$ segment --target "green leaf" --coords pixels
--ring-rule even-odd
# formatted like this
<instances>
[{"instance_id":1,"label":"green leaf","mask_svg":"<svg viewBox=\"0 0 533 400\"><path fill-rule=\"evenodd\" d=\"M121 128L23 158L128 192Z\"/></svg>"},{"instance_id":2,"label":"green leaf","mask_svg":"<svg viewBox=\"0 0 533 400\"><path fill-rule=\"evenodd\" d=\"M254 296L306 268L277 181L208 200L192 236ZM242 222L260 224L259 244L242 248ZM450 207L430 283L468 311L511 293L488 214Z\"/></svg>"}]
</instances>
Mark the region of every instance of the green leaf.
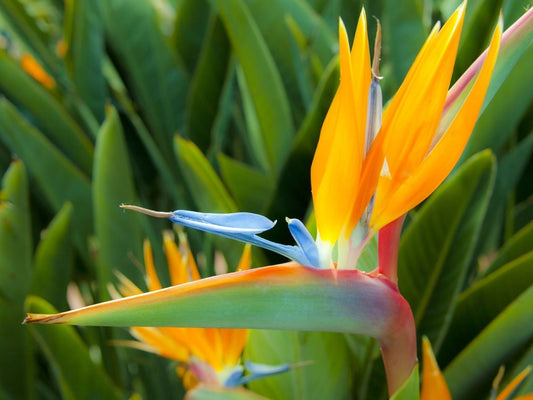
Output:
<instances>
[{"instance_id":1,"label":"green leaf","mask_svg":"<svg viewBox=\"0 0 533 400\"><path fill-rule=\"evenodd\" d=\"M187 393L187 400L267 400L267 398L258 395L252 392L242 388L221 388L204 386L200 386L193 389Z\"/></svg>"},{"instance_id":2,"label":"green leaf","mask_svg":"<svg viewBox=\"0 0 533 400\"><path fill-rule=\"evenodd\" d=\"M185 119L185 136L194 141L201 150L205 152L209 147L211 139L211 131L218 111L220 99L229 62L230 49L229 42L220 19L214 16L209 21L205 42L201 50L197 67L191 83L187 104Z\"/></svg>"},{"instance_id":3,"label":"green leaf","mask_svg":"<svg viewBox=\"0 0 533 400\"><path fill-rule=\"evenodd\" d=\"M34 258L34 269L30 293L45 299L52 304L58 309L67 309L66 292L73 266L73 253L71 235L71 221L73 212L71 203L66 203L55 217L47 228L43 233L43 236L36 250Z\"/></svg>"},{"instance_id":4,"label":"green leaf","mask_svg":"<svg viewBox=\"0 0 533 400\"><path fill-rule=\"evenodd\" d=\"M462 160L466 160L468 157L482 149L490 148L497 152L509 139L518 123L523 117L533 99L533 91L526 88L533 88L533 77L529 70L533 62L533 44L530 44L526 49L501 86L481 115L462 156ZM510 102L509 99L515 99Z\"/></svg>"},{"instance_id":5,"label":"green leaf","mask_svg":"<svg viewBox=\"0 0 533 400\"><path fill-rule=\"evenodd\" d=\"M28 183L24 165L19 161L14 161L3 177L0 204L0 321L0 339L0 351L2 355L0 359L0 389L15 399L32 398L33 386L31 351L26 330L20 328L20 321L24 311L24 299L28 293L31 276L32 239L28 193Z\"/></svg>"},{"instance_id":6,"label":"green leaf","mask_svg":"<svg viewBox=\"0 0 533 400\"><path fill-rule=\"evenodd\" d=\"M269 199L275 185L271 177L262 172L252 168L245 164L224 155L220 153L217 160L220 166L220 170L224 181L228 187L236 202L239 210L259 213L263 211L268 203Z\"/></svg>"},{"instance_id":7,"label":"green leaf","mask_svg":"<svg viewBox=\"0 0 533 400\"><path fill-rule=\"evenodd\" d=\"M194 203L199 211L204 212L229 213L238 211L236 204L212 167L209 162L195 144L180 137L176 137L174 141L174 148L179 165ZM214 236L213 240L219 250L223 249L229 265L237 265L242 252L242 244L226 239Z\"/></svg>"},{"instance_id":8,"label":"green leaf","mask_svg":"<svg viewBox=\"0 0 533 400\"><path fill-rule=\"evenodd\" d=\"M280 74L274 62L266 44L251 14L242 0L217 1L219 11L237 58L243 69L247 85L253 96L253 102L273 175L277 175L282 167L289 152L294 133L289 101L281 80Z\"/></svg>"},{"instance_id":9,"label":"green leaf","mask_svg":"<svg viewBox=\"0 0 533 400\"><path fill-rule=\"evenodd\" d=\"M391 400L418 400L420 397L419 386L420 388L419 381L418 366L416 366L413 371L411 375L404 385L391 397Z\"/></svg>"},{"instance_id":10,"label":"green leaf","mask_svg":"<svg viewBox=\"0 0 533 400\"><path fill-rule=\"evenodd\" d=\"M458 297L456 310L450 325L450 329L439 355L439 361L443 367L488 325L500 312L533 284L533 250L509 263L477 282L466 290Z\"/></svg>"},{"instance_id":11,"label":"green leaf","mask_svg":"<svg viewBox=\"0 0 533 400\"><path fill-rule=\"evenodd\" d=\"M188 82L188 77L182 62L166 40L159 28L152 2L141 1L132 2L128 0L108 0L103 2L106 34L121 75L127 77L126 83L135 102L162 152L169 163L173 160L171 143L173 135L182 128L183 123Z\"/></svg>"},{"instance_id":12,"label":"green leaf","mask_svg":"<svg viewBox=\"0 0 533 400\"><path fill-rule=\"evenodd\" d=\"M403 235L400 243L398 273L400 290L411 305L419 334L428 335L435 349L439 349L449 324L457 296L463 284L471 256L476 245L492 188L494 169L493 157L488 150L473 157L453 176L436 191L417 214Z\"/></svg>"},{"instance_id":13,"label":"green leaf","mask_svg":"<svg viewBox=\"0 0 533 400\"><path fill-rule=\"evenodd\" d=\"M305 116L308 104L312 101L311 87L307 88L303 84L305 76L319 73L323 65L327 65L333 56L337 45L336 30L334 35L314 10L304 1L294 1L276 0L267 2L259 0L247 1L246 4L261 34L278 70L289 101L293 118L297 126ZM297 49L294 42L296 29L300 38L301 52ZM299 60L300 55L310 58L308 60Z\"/></svg>"},{"instance_id":14,"label":"green leaf","mask_svg":"<svg viewBox=\"0 0 533 400\"><path fill-rule=\"evenodd\" d=\"M531 251L531 243L533 243L533 221L526 226L509 239L499 251L496 257L492 262L485 273L487 275L497 270L505 264L522 256Z\"/></svg>"},{"instance_id":15,"label":"green leaf","mask_svg":"<svg viewBox=\"0 0 533 400\"><path fill-rule=\"evenodd\" d=\"M411 0L402 2L402 6L398 8L398 3L394 0L385 0L382 16L383 46L383 59L388 60L386 73L387 79L384 88L384 98L390 98L392 94L398 89L424 42L427 35L427 28L424 24L423 7L423 1L417 0Z\"/></svg>"},{"instance_id":16,"label":"green leaf","mask_svg":"<svg viewBox=\"0 0 533 400\"><path fill-rule=\"evenodd\" d=\"M4 51L0 51L0 88L5 95L31 113L37 124L54 144L74 163L85 173L89 175L91 170L93 147L79 126L65 110L61 104L45 89L22 70Z\"/></svg>"},{"instance_id":17,"label":"green leaf","mask_svg":"<svg viewBox=\"0 0 533 400\"><path fill-rule=\"evenodd\" d=\"M70 201L74 208L72 221L73 225L73 237L79 252L83 255L85 260L89 260L86 241L92 229L91 185L87 177L79 170L55 147L36 129L25 121L12 104L3 98L0 102L0 137L16 155L22 159L52 208L56 213L60 210L65 202Z\"/></svg>"},{"instance_id":18,"label":"green leaf","mask_svg":"<svg viewBox=\"0 0 533 400\"><path fill-rule=\"evenodd\" d=\"M351 372L351 354L342 335L334 333L252 330L250 334L245 351L245 359L254 362L272 365L304 363L301 367L293 369L287 373L254 381L249 384L250 389L268 398L280 400L315 399L352 399L353 374ZM327 379L333 375L335 379Z\"/></svg>"},{"instance_id":19,"label":"green leaf","mask_svg":"<svg viewBox=\"0 0 533 400\"><path fill-rule=\"evenodd\" d=\"M203 52L205 36L210 22L210 6L206 0L181 0L177 9L174 30L172 37L173 42L185 65L190 75L196 70L198 60ZM216 64L211 66L217 68Z\"/></svg>"},{"instance_id":20,"label":"green leaf","mask_svg":"<svg viewBox=\"0 0 533 400\"><path fill-rule=\"evenodd\" d=\"M237 212L237 207L221 181L205 157L195 144L180 137L176 137L174 141L174 147L179 164L185 178L190 191L199 211L206 212L222 213Z\"/></svg>"},{"instance_id":21,"label":"green leaf","mask_svg":"<svg viewBox=\"0 0 533 400\"><path fill-rule=\"evenodd\" d=\"M67 43L67 53L65 57L65 63L75 85L77 92L89 107L96 118L100 123L104 118L104 108L106 99L105 82L102 71L104 51L104 29L102 15L102 6L100 0L70 0L65 2L65 35Z\"/></svg>"},{"instance_id":22,"label":"green leaf","mask_svg":"<svg viewBox=\"0 0 533 400\"><path fill-rule=\"evenodd\" d=\"M135 204L137 200L135 192L128 153L119 118L115 109L109 107L106 119L100 130L96 144L93 180L93 199L95 222L95 232L98 243L98 254L97 259L100 294L104 299L108 298L106 285L112 280L114 270L119 271L140 286L143 281L142 274L130 259L131 256L141 260L142 239L139 223L140 216L125 212L119 208L120 204Z\"/></svg>"},{"instance_id":23,"label":"green leaf","mask_svg":"<svg viewBox=\"0 0 533 400\"><path fill-rule=\"evenodd\" d=\"M454 400L478 398L483 391L482 386L487 390L496 374L499 367L530 341L533 336L533 321L531 317L531 310L533 306L533 287L530 287L512 303L458 355L444 371L444 375Z\"/></svg>"},{"instance_id":24,"label":"green leaf","mask_svg":"<svg viewBox=\"0 0 533 400\"><path fill-rule=\"evenodd\" d=\"M119 392L101 366L94 363L90 356L89 351L76 332L72 327L64 326L57 327L39 326L35 325L24 329L31 329L31 332L45 356L55 377L63 398L68 399L122 399ZM26 309L37 312L54 312L54 308L42 299L31 295L26 302Z\"/></svg>"},{"instance_id":25,"label":"green leaf","mask_svg":"<svg viewBox=\"0 0 533 400\"><path fill-rule=\"evenodd\" d=\"M494 251L500 245L507 202L518 184L530 159L531 153L533 149L533 135L530 135L506 154L499 160L496 175L494 190L491 197L487 212L487 216L491 216L484 220L482 230L484 233L484 240L479 242L476 254L479 256L489 254Z\"/></svg>"}]
</instances>

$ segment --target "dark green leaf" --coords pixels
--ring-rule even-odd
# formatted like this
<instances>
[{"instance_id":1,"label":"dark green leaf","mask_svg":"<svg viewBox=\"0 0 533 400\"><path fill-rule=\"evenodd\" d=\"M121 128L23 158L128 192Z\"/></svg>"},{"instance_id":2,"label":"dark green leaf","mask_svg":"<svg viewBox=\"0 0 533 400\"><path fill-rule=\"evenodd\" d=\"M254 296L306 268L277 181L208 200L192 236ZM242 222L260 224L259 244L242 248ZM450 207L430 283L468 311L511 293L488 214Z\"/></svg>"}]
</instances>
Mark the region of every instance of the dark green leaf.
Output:
<instances>
[{"instance_id":1,"label":"dark green leaf","mask_svg":"<svg viewBox=\"0 0 533 400\"><path fill-rule=\"evenodd\" d=\"M494 169L493 158L490 152L486 151L474 156L452 177L436 191L417 214L403 235L400 245L398 268L399 286L402 293L411 305L419 333L429 337L437 352L448 327L458 293L463 284L472 253L478 239L480 227L483 220L492 188Z\"/></svg>"},{"instance_id":2,"label":"dark green leaf","mask_svg":"<svg viewBox=\"0 0 533 400\"><path fill-rule=\"evenodd\" d=\"M533 250L523 256L509 263L477 282L458 297L456 310L450 325L450 329L439 355L439 361L442 367L452 360L455 355L465 347L507 306L523 292L533 285Z\"/></svg>"},{"instance_id":3,"label":"dark green leaf","mask_svg":"<svg viewBox=\"0 0 533 400\"><path fill-rule=\"evenodd\" d=\"M222 24L217 17L212 17L209 23L206 39L201 51L199 61L192 80L187 105L187 109L185 117L185 136L194 141L202 151L206 151L210 144L211 138L211 130L216 117L224 82L228 67L230 50L228 40Z\"/></svg>"},{"instance_id":4,"label":"dark green leaf","mask_svg":"<svg viewBox=\"0 0 533 400\"><path fill-rule=\"evenodd\" d=\"M196 68L198 60L204 48L204 36L209 24L210 16L210 6L206 0L184 0L179 3L177 10L173 36L173 41L178 52L181 56L189 74L192 75Z\"/></svg>"},{"instance_id":5,"label":"dark green leaf","mask_svg":"<svg viewBox=\"0 0 533 400\"><path fill-rule=\"evenodd\" d=\"M252 330L245 351L245 357L248 361L273 365L285 364L310 363L283 374L254 381L249 384L252 390L268 398L280 400L317 399L351 399L353 376L351 372L351 354L342 335L333 333ZM326 377L336 377L331 379Z\"/></svg>"},{"instance_id":6,"label":"dark green leaf","mask_svg":"<svg viewBox=\"0 0 533 400\"><path fill-rule=\"evenodd\" d=\"M424 2L420 0L411 0L402 2L401 6L394 0L385 0L382 17L383 41L383 57L387 62L388 69L383 82L384 88L384 99L388 98L397 90L423 44L427 35L427 28L424 24Z\"/></svg>"},{"instance_id":7,"label":"dark green leaf","mask_svg":"<svg viewBox=\"0 0 533 400\"><path fill-rule=\"evenodd\" d=\"M102 72L104 51L104 31L101 0L77 0L65 2L65 21L68 47L65 62L79 95L90 108L95 118L100 122L104 119L104 109L106 98L104 77Z\"/></svg>"},{"instance_id":8,"label":"dark green leaf","mask_svg":"<svg viewBox=\"0 0 533 400\"><path fill-rule=\"evenodd\" d=\"M66 299L67 287L73 267L73 253L71 235L72 204L66 203L58 213L44 232L41 240L35 252L31 294L44 298L58 309L67 309L67 303Z\"/></svg>"},{"instance_id":9,"label":"dark green leaf","mask_svg":"<svg viewBox=\"0 0 533 400\"><path fill-rule=\"evenodd\" d=\"M113 384L110 378L105 373L101 365L97 365L92 361L87 348L78 335L74 328L66 326L53 326L35 325L30 327L23 326L22 329L30 329L50 365L64 399L122 399L118 391ZM26 308L34 312L46 313L55 312L54 308L45 301L37 297L30 296L26 303Z\"/></svg>"},{"instance_id":10,"label":"dark green leaf","mask_svg":"<svg viewBox=\"0 0 533 400\"><path fill-rule=\"evenodd\" d=\"M487 212L487 218L484 220L482 228L484 239L478 243L477 255L487 255L494 251L499 247L503 233L502 227L504 222L506 207L508 201L520 179L524 175L524 170L530 160L531 153L533 149L533 134L532 134L503 156L498 162L494 190L491 197Z\"/></svg>"},{"instance_id":11,"label":"dark green leaf","mask_svg":"<svg viewBox=\"0 0 533 400\"><path fill-rule=\"evenodd\" d=\"M122 0L108 0L103 2L106 33L119 70L124 77L134 101L139 106L139 113L146 122L160 149L168 162L173 161L171 144L173 135L182 128L184 116L188 79L184 66L163 35L159 28L155 11L151 2Z\"/></svg>"},{"instance_id":12,"label":"dark green leaf","mask_svg":"<svg viewBox=\"0 0 533 400\"><path fill-rule=\"evenodd\" d=\"M73 237L79 251L88 260L86 240L92 230L91 186L87 177L81 172L42 135L43 134L26 122L12 105L12 104L5 100L0 100L0 136L13 152L24 161L30 173L34 178L55 212L59 211L65 202L70 201L74 208L72 221L73 225Z\"/></svg>"},{"instance_id":13,"label":"dark green leaf","mask_svg":"<svg viewBox=\"0 0 533 400\"><path fill-rule=\"evenodd\" d=\"M533 306L533 288L532 286L512 303L463 350L443 372L454 400L479 398L483 385L487 388L496 375L498 368L513 356L522 347L529 342L533 336L533 319L531 319L531 310Z\"/></svg>"},{"instance_id":14,"label":"dark green leaf","mask_svg":"<svg viewBox=\"0 0 533 400\"><path fill-rule=\"evenodd\" d=\"M238 206L238 210L260 213L264 210L268 202L274 187L274 183L271 177L238 161L232 159L220 153L218 160L222 176Z\"/></svg>"},{"instance_id":15,"label":"dark green leaf","mask_svg":"<svg viewBox=\"0 0 533 400\"><path fill-rule=\"evenodd\" d=\"M533 221L528 224L528 225L518 232L505 243L501 250L499 250L497 255L490 265L485 273L488 274L495 271L507 263L518 258L532 250L533 236Z\"/></svg>"},{"instance_id":16,"label":"dark green leaf","mask_svg":"<svg viewBox=\"0 0 533 400\"><path fill-rule=\"evenodd\" d=\"M515 128L527 110L533 99L533 74L530 73L530 68L533 62L533 44L530 44L525 50L523 54L511 71L508 76L499 89L480 117L473 132L469 142L461 158L465 160L473 154L483 149L488 148L498 151L509 139L514 132Z\"/></svg>"},{"instance_id":17,"label":"dark green leaf","mask_svg":"<svg viewBox=\"0 0 533 400\"><path fill-rule=\"evenodd\" d=\"M243 69L247 85L252 95L255 109L270 164L271 172L277 175L282 167L290 150L290 146L294 135L294 130L289 101L281 80L280 73L256 24L245 3L241 0L225 0L218 2L219 11L237 58Z\"/></svg>"},{"instance_id":18,"label":"dark green leaf","mask_svg":"<svg viewBox=\"0 0 533 400\"><path fill-rule=\"evenodd\" d=\"M58 101L45 89L22 70L4 51L0 51L0 88L9 98L29 111L36 122L51 141L85 173L90 174L92 163L93 146L77 124Z\"/></svg>"},{"instance_id":19,"label":"dark green leaf","mask_svg":"<svg viewBox=\"0 0 533 400\"><path fill-rule=\"evenodd\" d=\"M109 107L106 119L98 135L96 146L93 179L93 198L95 222L95 232L98 243L98 253L97 260L100 286L101 290L100 295L106 298L107 289L106 285L112 281L113 271L119 271L138 285L143 281L141 272L130 259L131 255L139 261L141 257L142 240L139 222L140 215L125 212L119 208L120 204L135 204L137 200L132 178L130 162L119 118L115 109Z\"/></svg>"},{"instance_id":20,"label":"dark green leaf","mask_svg":"<svg viewBox=\"0 0 533 400\"><path fill-rule=\"evenodd\" d=\"M0 389L15 399L32 398L33 387L32 383L31 350L27 333L20 325L24 310L24 299L28 293L31 277L32 240L28 194L28 183L24 165L19 161L15 161L3 177L0 204L0 321L0 354Z\"/></svg>"}]
</instances>

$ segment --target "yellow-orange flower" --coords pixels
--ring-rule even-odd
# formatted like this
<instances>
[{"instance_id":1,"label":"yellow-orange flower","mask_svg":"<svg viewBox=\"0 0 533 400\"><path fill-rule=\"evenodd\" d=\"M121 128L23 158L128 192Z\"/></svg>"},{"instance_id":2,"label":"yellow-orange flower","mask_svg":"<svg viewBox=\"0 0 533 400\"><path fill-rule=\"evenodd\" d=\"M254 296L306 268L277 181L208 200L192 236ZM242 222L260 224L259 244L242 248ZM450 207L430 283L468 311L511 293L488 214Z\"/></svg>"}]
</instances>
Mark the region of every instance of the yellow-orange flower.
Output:
<instances>
[{"instance_id":1,"label":"yellow-orange flower","mask_svg":"<svg viewBox=\"0 0 533 400\"><path fill-rule=\"evenodd\" d=\"M482 105L498 53L501 34L501 23L496 27L485 61L461 106L447 109L446 104L466 7L464 2L441 28L438 23L430 34L398 91L386 108L381 121L381 95L377 73L371 67L365 13L361 13L351 51L344 25L339 22L340 85L325 119L311 169L311 181L321 263L322 267L334 245L339 244L339 268L353 268L354 253L341 254L352 245L347 242L359 223L363 225L361 231L366 239L417 205L429 196L448 175L458 160L470 136ZM350 265L344 265L343 259L352 258Z\"/></svg>"},{"instance_id":2,"label":"yellow-orange flower","mask_svg":"<svg viewBox=\"0 0 533 400\"><path fill-rule=\"evenodd\" d=\"M27 53L24 53L21 57L20 62L22 69L26 71L30 76L37 81L47 89L51 89L55 88L56 84L55 80L49 75L35 59L34 57Z\"/></svg>"},{"instance_id":3,"label":"yellow-orange flower","mask_svg":"<svg viewBox=\"0 0 533 400\"><path fill-rule=\"evenodd\" d=\"M177 371L187 389L192 389L198 382L218 386L223 386L225 381L234 368L239 365L241 354L246 342L248 331L244 329L192 328L184 328L164 327L160 328L144 327L134 327L129 330L141 343L128 343L135 347L150 351L165 357L180 362ZM172 286L200 279L200 275L194 258L184 235L180 235L179 247L175 242L171 231L164 232L163 241ZM151 245L146 239L143 246L146 275L146 281L149 291L157 290L163 288L157 275L153 259ZM120 282L119 290L123 297L143 293L140 289L124 276L119 275ZM249 269L251 262L251 254L250 247L246 246L238 267L241 270Z\"/></svg>"}]
</instances>

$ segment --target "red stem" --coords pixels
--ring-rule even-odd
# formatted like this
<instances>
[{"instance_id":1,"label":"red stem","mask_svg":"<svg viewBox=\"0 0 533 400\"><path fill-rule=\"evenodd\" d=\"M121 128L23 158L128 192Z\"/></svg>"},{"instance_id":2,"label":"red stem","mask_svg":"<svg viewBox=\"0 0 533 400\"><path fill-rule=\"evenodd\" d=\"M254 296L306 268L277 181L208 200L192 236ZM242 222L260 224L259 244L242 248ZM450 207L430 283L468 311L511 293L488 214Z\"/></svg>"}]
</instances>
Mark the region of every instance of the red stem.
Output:
<instances>
[{"instance_id":1,"label":"red stem","mask_svg":"<svg viewBox=\"0 0 533 400\"><path fill-rule=\"evenodd\" d=\"M384 226L379 232L378 249L378 271L396 285L397 285L397 270L398 254L400 235L405 215Z\"/></svg>"}]
</instances>

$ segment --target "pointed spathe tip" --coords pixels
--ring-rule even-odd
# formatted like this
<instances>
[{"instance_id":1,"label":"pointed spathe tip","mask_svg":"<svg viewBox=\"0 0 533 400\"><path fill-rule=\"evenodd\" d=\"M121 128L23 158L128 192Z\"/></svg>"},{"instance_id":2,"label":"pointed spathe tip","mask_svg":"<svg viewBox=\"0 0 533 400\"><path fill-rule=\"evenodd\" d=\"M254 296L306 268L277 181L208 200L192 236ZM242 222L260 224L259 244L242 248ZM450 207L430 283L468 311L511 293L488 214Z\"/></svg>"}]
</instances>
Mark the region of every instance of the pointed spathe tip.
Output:
<instances>
[{"instance_id":1,"label":"pointed spathe tip","mask_svg":"<svg viewBox=\"0 0 533 400\"><path fill-rule=\"evenodd\" d=\"M139 206L122 204L121 203L120 208L128 210L134 211L154 217L159 218L169 218L173 216L173 212L166 212L156 211L144 208Z\"/></svg>"}]
</instances>

